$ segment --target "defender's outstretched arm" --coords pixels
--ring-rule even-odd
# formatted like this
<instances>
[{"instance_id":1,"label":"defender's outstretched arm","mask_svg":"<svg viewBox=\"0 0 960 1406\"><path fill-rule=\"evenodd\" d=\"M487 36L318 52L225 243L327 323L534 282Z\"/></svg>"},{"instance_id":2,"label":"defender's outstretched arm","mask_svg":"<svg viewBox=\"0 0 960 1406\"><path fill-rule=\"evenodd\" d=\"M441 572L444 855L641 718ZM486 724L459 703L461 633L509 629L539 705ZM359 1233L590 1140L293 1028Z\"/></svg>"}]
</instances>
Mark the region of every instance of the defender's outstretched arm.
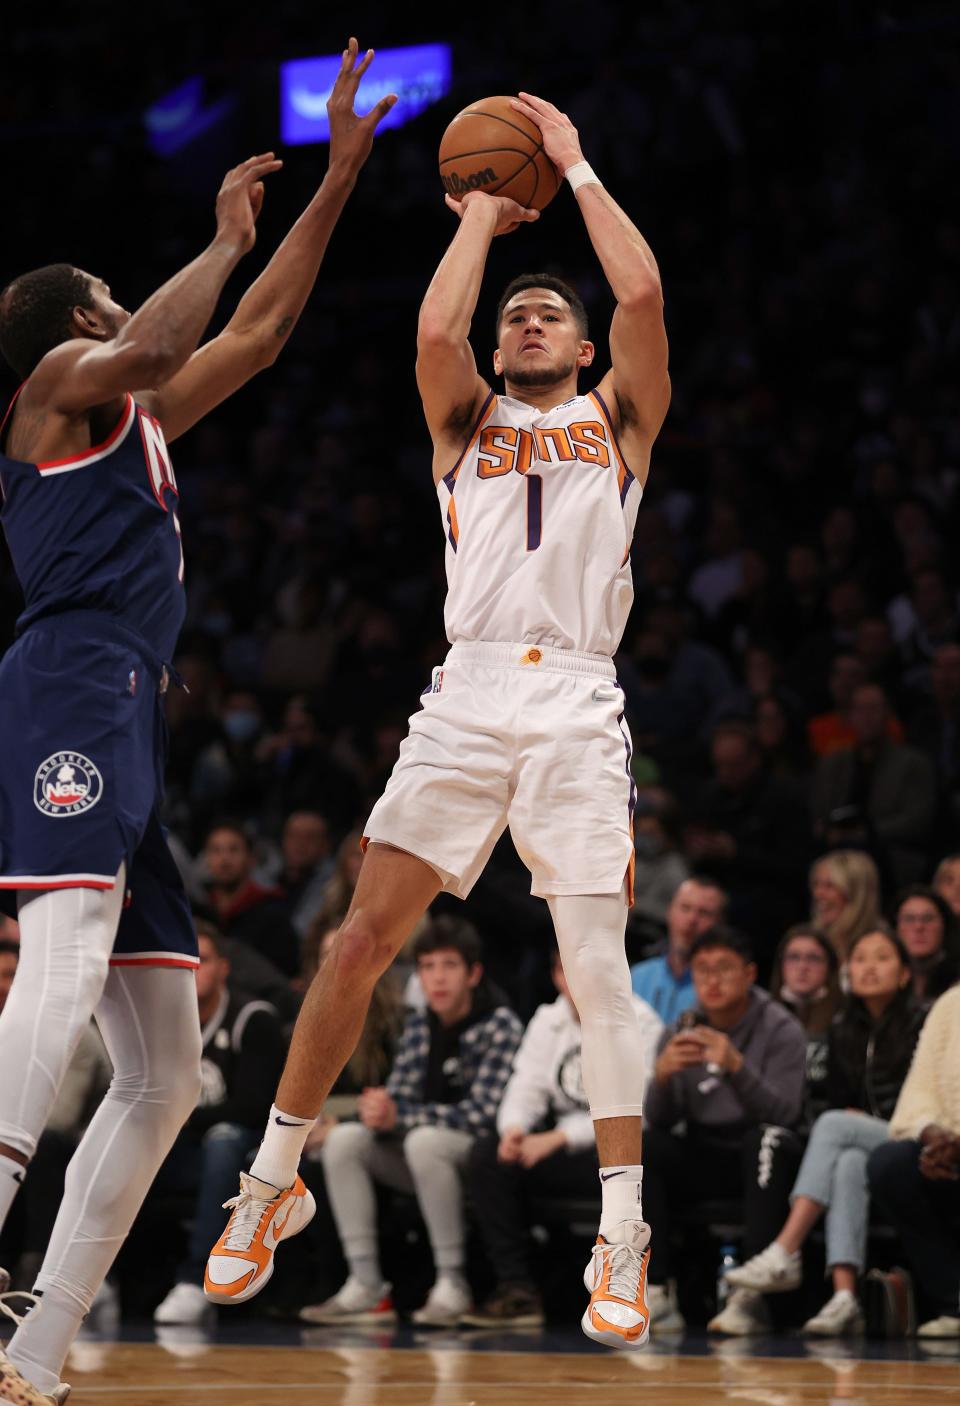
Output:
<instances>
[{"instance_id":1,"label":"defender's outstretched arm","mask_svg":"<svg viewBox=\"0 0 960 1406\"><path fill-rule=\"evenodd\" d=\"M235 313L221 333L196 351L177 376L159 389L140 396L161 423L167 441L175 439L276 358L297 321L314 286L331 235L370 151L376 126L395 103L397 95L387 95L362 119L353 110L359 83L375 56L370 49L357 64L358 42L352 37L342 57L341 68L327 106L331 129L329 166L321 185L264 270L242 298Z\"/></svg>"},{"instance_id":2,"label":"defender's outstretched arm","mask_svg":"<svg viewBox=\"0 0 960 1406\"><path fill-rule=\"evenodd\" d=\"M227 174L217 198L217 234L207 249L153 294L112 338L100 341L91 336L76 336L59 344L44 356L25 387L22 403L71 417L112 401L146 383L159 385L175 375L194 351L230 273L255 240L255 219L263 189L261 178L282 164L269 153L251 158Z\"/></svg>"}]
</instances>

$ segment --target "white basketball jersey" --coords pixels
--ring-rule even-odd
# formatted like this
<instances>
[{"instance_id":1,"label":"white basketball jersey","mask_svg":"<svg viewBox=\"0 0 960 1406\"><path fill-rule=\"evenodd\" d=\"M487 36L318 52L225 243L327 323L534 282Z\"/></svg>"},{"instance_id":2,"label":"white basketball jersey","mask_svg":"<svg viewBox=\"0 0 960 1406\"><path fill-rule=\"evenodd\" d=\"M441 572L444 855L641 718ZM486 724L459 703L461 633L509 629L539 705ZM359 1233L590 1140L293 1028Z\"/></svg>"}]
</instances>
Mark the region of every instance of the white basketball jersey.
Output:
<instances>
[{"instance_id":1,"label":"white basketball jersey","mask_svg":"<svg viewBox=\"0 0 960 1406\"><path fill-rule=\"evenodd\" d=\"M511 397L490 393L460 460L437 485L447 542L445 626L449 641L521 642L612 656L619 645L634 596L629 551L642 489L623 459L606 406L596 390L544 411Z\"/></svg>"}]
</instances>

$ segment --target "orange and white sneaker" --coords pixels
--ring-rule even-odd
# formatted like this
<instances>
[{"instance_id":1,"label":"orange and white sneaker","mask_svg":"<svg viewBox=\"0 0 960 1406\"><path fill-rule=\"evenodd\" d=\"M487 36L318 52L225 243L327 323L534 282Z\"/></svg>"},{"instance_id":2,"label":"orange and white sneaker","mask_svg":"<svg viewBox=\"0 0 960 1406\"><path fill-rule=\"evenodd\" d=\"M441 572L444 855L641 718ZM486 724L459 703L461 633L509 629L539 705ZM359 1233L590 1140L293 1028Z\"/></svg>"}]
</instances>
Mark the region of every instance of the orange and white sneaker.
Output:
<instances>
[{"instance_id":1,"label":"orange and white sneaker","mask_svg":"<svg viewBox=\"0 0 960 1406\"><path fill-rule=\"evenodd\" d=\"M245 1302L262 1290L273 1275L275 1251L280 1242L297 1234L314 1218L316 1201L299 1176L291 1189L281 1190L246 1173L240 1173L241 1193L226 1203L223 1208L232 1210L226 1229L212 1250L206 1266L204 1290L207 1299L220 1304L237 1304Z\"/></svg>"},{"instance_id":2,"label":"orange and white sneaker","mask_svg":"<svg viewBox=\"0 0 960 1406\"><path fill-rule=\"evenodd\" d=\"M617 1238L608 1241L602 1234L598 1238L584 1276L585 1285L592 1297L580 1323L584 1333L593 1340L618 1349L636 1349L646 1345L650 1334L650 1315L646 1300L646 1280L650 1257L650 1227L642 1221L624 1221L618 1228Z\"/></svg>"}]
</instances>

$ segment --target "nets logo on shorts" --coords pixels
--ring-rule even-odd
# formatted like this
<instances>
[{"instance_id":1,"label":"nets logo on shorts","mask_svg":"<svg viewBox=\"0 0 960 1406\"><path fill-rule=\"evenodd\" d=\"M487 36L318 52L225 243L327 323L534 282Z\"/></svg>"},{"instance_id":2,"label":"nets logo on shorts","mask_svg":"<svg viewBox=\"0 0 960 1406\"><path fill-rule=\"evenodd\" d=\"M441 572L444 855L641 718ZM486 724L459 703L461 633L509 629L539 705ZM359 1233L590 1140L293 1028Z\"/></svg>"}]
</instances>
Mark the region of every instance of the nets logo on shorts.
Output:
<instances>
[{"instance_id":1,"label":"nets logo on shorts","mask_svg":"<svg viewBox=\"0 0 960 1406\"><path fill-rule=\"evenodd\" d=\"M103 793L103 778L97 767L86 756L70 751L63 751L52 755L41 764L35 776L34 803L42 813L53 818L73 816L87 811L99 801Z\"/></svg>"}]
</instances>

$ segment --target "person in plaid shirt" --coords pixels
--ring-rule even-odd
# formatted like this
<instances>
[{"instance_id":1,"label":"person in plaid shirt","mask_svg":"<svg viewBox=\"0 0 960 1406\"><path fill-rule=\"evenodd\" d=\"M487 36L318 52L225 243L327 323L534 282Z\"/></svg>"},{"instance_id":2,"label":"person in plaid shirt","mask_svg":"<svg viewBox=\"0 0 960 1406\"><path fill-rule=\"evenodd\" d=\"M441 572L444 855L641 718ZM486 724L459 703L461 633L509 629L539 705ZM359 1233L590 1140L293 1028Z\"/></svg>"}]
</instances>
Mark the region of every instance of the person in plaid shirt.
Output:
<instances>
[{"instance_id":1,"label":"person in plaid shirt","mask_svg":"<svg viewBox=\"0 0 960 1406\"><path fill-rule=\"evenodd\" d=\"M449 917L435 919L416 942L414 952L427 1009L409 1014L386 1087L364 1090L358 1103L359 1122L334 1126L324 1144L322 1158L331 1206L350 1271L342 1289L325 1303L303 1309L300 1317L312 1323L365 1323L391 1321L395 1317L389 1285L384 1282L378 1255L375 1182L416 1194L429 1235L437 1276L425 1305L413 1315L421 1326L450 1326L472 1307L464 1272L463 1172L476 1136L492 1131L524 1028L501 994L484 979L480 939L469 923Z\"/></svg>"}]
</instances>

